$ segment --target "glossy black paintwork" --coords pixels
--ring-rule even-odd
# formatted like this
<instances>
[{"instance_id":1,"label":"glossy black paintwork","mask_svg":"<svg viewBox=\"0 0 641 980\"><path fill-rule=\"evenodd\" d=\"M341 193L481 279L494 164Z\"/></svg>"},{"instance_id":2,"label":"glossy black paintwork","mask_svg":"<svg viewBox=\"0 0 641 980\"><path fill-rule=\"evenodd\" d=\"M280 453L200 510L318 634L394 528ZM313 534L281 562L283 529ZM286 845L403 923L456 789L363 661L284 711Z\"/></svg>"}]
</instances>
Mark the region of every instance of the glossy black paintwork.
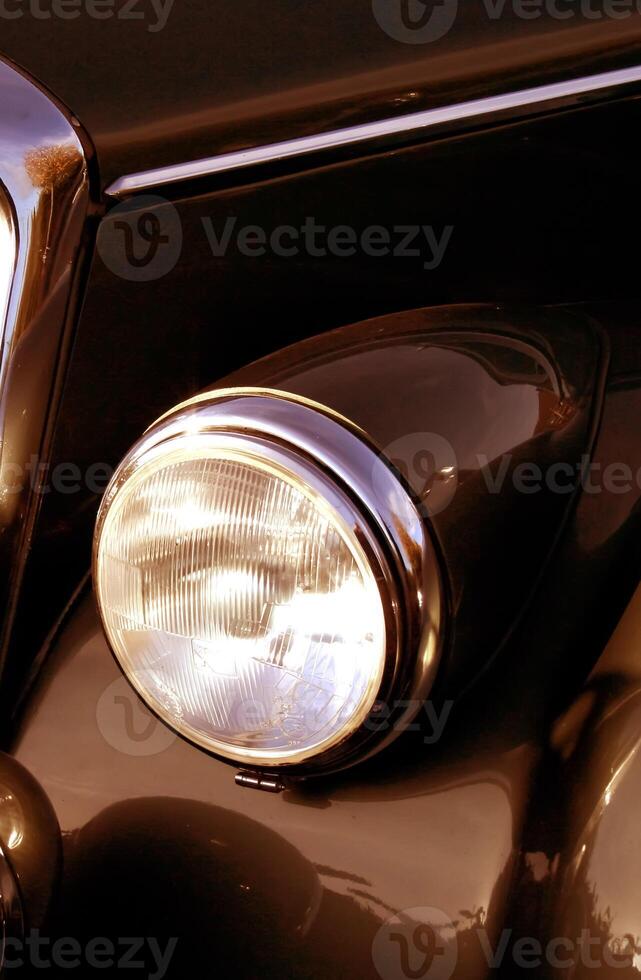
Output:
<instances>
[{"instance_id":1,"label":"glossy black paintwork","mask_svg":"<svg viewBox=\"0 0 641 980\"><path fill-rule=\"evenodd\" d=\"M231 770L154 725L117 671L100 631L90 595L75 607L40 673L6 742L46 789L62 831L66 873L54 928L61 934L179 934L184 940L174 966L176 975L207 969L225 955L239 975L282 974L372 976L372 943L382 921L405 907L435 905L453 920L461 954L459 975L467 979L488 973L473 931L483 921L494 943L504 925L523 924L533 891L542 904L547 895L533 887L533 855L544 854L551 867L559 846L559 810L543 805L564 783L547 781L552 721L573 699L605 643L641 573L637 542L641 527L639 486L624 494L584 494L573 504L547 569L520 622L483 678L454 706L441 742L425 746L422 733L409 733L377 759L314 787L272 796L235 786ZM232 190L221 183L209 197L177 201L186 240L176 269L150 286L116 278L96 256L57 428L54 461L116 462L156 415L256 355L348 322L435 303L488 302L493 305L584 304L572 313L593 316L607 335L612 357L593 460L637 465L641 383L636 253L615 247L638 222L638 197L634 189L638 104L634 101L523 124ZM314 257L247 259L233 252L215 261L207 249L200 218L236 215L241 223L298 223L311 212L326 224L454 223L453 248L440 268L427 276L420 260ZM81 493L45 499L23 593L15 681L22 680L49 628L87 566L96 498ZM271 859L297 869L295 889ZM218 914L230 928L222 937L211 927ZM515 542L530 529L522 523L514 530ZM283 928L273 936L273 907ZM156 752L140 755L149 737Z\"/></svg>"},{"instance_id":2,"label":"glossy black paintwork","mask_svg":"<svg viewBox=\"0 0 641 980\"><path fill-rule=\"evenodd\" d=\"M330 407L362 428L401 474L438 539L447 582L449 605L446 694L467 685L498 650L522 611L561 530L574 498L567 485L577 485L582 461L591 453L595 420L599 418L602 381L607 363L607 343L593 321L559 311L533 312L502 310L487 306L408 311L316 337L278 353L221 380L220 388L242 385L283 390ZM576 476L536 488L536 481L521 483L522 467L534 463L546 474L556 466L569 467Z\"/></svg>"},{"instance_id":3,"label":"glossy black paintwork","mask_svg":"<svg viewBox=\"0 0 641 980\"><path fill-rule=\"evenodd\" d=\"M332 327L403 309L455 302L487 302L502 306L631 300L630 318L635 319L636 254L611 247L641 220L637 195L633 191L639 104L635 99L610 106L587 109L416 148L233 189L222 188L194 199L175 202L183 233L182 251L173 270L146 284L119 277L104 265L99 249L94 260L55 437L51 465L76 463L83 474L97 461L113 467L148 424L173 405L251 359ZM84 487L72 494L50 494L44 497L23 600L15 682L19 685L35 653L88 567L91 536L98 498ZM241 226L259 223L269 231L279 224L301 225L309 214L326 227L347 223L360 230L372 225L431 225L440 233L450 223L455 228L441 264L434 270L424 269L424 257L314 255L245 257L232 244L225 255L213 257L201 220L211 218L219 235L228 217ZM30 614L35 595L40 616Z\"/></svg>"},{"instance_id":4,"label":"glossy black paintwork","mask_svg":"<svg viewBox=\"0 0 641 980\"><path fill-rule=\"evenodd\" d=\"M429 44L404 43L388 35L376 21L371 0L328 0L323 4L288 2L273 5L254 0L182 0L173 5L165 27L154 30L159 21L149 3L117 4L137 16L96 19L79 6L71 17L47 16L52 0L37 4L45 17L31 17L28 4L9 4L10 11L23 10L23 17L3 17L0 50L45 83L77 114L95 141L104 183L129 172L332 129L419 109L638 62L641 39L641 19L631 3L629 16L588 17L577 13L559 18L549 5L524 17L508 2L495 17L489 4L465 2L444 7L447 16L458 7L451 31ZM394 6L386 0L377 0L379 9Z\"/></svg>"},{"instance_id":5,"label":"glossy black paintwork","mask_svg":"<svg viewBox=\"0 0 641 980\"><path fill-rule=\"evenodd\" d=\"M640 896L638 873L638 827L641 805L639 794L639 749L641 742L639 691L639 642L641 635L641 593L638 588L592 673L552 726L538 781L538 791L529 813L515 906L509 919L517 937L532 936L545 948L564 936L567 948L559 950L558 962L547 962L539 974L545 978L574 977L639 977Z\"/></svg>"},{"instance_id":6,"label":"glossy black paintwork","mask_svg":"<svg viewBox=\"0 0 641 980\"><path fill-rule=\"evenodd\" d=\"M548 853L556 823L546 821L541 842L537 791L545 798L550 784L537 782L538 767L547 755L551 724L590 669L639 575L635 541L640 529L639 487L626 494L583 494L571 513L547 571L517 629L480 682L454 704L442 739L425 745L423 732L408 733L375 759L342 774L276 796L236 787L229 768L179 739L151 718L118 672L100 630L91 596L86 596L70 618L40 678L14 742L15 756L40 780L51 799L63 833L66 873L57 920L48 927L56 934L115 935L135 927L140 933L183 937L173 965L175 975L201 968L220 953L239 976L278 975L293 966L304 976L366 976L372 967L372 944L382 923L402 908L436 906L453 922L459 958L457 977L485 976L489 970L475 931L482 922L486 939L495 946L504 926L520 925L533 886L525 874L529 852ZM593 459L602 466L613 460L636 463L641 356L624 309L597 311L612 345L610 381ZM292 846L297 850L304 896L270 869L270 860ZM181 900L178 910L160 908L156 897L172 887L179 874ZM230 923L223 937L202 927L203 910ZM265 946L270 919L262 904L277 908L284 928ZM262 941L247 945L248 922ZM85 900L89 881L97 898L89 907ZM211 874L184 873L191 868L211 867ZM311 920L298 936L296 927L306 916ZM350 943L336 943L335 936L349 933Z\"/></svg>"},{"instance_id":7,"label":"glossy black paintwork","mask_svg":"<svg viewBox=\"0 0 641 980\"><path fill-rule=\"evenodd\" d=\"M47 796L32 775L14 759L2 753L0 757L0 839L6 858L16 882L21 908L21 934L33 928L40 928L47 920L59 877L61 856L60 831L53 808Z\"/></svg>"},{"instance_id":8,"label":"glossy black paintwork","mask_svg":"<svg viewBox=\"0 0 641 980\"><path fill-rule=\"evenodd\" d=\"M312 977L372 975L372 943L381 924L401 908L436 905L455 921L460 951L459 978L485 975L481 950L468 938L473 921L460 914L461 908L483 913L493 943L503 922L537 750L524 745L495 750L489 719L477 735L473 751L466 744L467 719L448 728L448 741L369 763L338 776L277 795L237 787L230 767L173 736L150 716L119 673L99 626L90 594L78 606L53 654L16 739L14 755L44 783L62 827L66 875L52 935L154 935L164 944L171 935L181 937L169 977L202 970L213 961L238 976L281 976L283 972Z\"/></svg>"}]
</instances>

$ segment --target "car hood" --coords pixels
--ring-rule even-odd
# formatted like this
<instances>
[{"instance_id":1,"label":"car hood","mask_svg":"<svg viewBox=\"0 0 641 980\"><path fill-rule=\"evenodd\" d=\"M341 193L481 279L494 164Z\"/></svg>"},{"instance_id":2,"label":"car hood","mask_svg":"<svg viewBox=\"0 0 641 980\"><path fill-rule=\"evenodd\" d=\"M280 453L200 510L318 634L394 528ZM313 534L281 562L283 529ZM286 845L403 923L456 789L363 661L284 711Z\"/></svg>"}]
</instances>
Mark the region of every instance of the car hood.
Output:
<instances>
[{"instance_id":1,"label":"car hood","mask_svg":"<svg viewBox=\"0 0 641 980\"><path fill-rule=\"evenodd\" d=\"M641 17L630 8L628 17L591 20L577 14L562 20L552 11L528 20L518 16L514 5L483 0L471 5L444 0L429 7L411 0L328 0L322 3L221 0L125 0L14 0L10 19L3 13L1 53L43 83L78 117L93 140L104 185L128 173L347 126L446 103L634 63L641 43Z\"/></svg>"}]
</instances>

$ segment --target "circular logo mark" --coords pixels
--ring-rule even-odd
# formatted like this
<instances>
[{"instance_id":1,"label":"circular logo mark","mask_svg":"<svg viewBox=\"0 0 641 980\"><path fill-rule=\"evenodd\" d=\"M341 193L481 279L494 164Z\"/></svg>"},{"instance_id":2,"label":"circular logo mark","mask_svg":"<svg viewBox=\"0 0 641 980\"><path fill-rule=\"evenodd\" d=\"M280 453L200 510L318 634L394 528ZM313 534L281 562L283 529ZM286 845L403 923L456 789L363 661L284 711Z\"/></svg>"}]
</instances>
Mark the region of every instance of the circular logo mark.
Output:
<instances>
[{"instance_id":1,"label":"circular logo mark","mask_svg":"<svg viewBox=\"0 0 641 980\"><path fill-rule=\"evenodd\" d=\"M180 256L182 247L182 227L176 207L160 196L145 195L119 204L106 215L98 230L97 250L108 269L116 275L129 281L146 282L160 279L174 268Z\"/></svg>"},{"instance_id":2,"label":"circular logo mark","mask_svg":"<svg viewBox=\"0 0 641 980\"><path fill-rule=\"evenodd\" d=\"M442 512L450 503L455 495L458 484L458 464L456 455L452 446L445 438L435 433L427 432L416 432L399 438L384 448L383 455L404 479L414 492L424 513L430 517ZM380 478L378 469L374 470L374 483Z\"/></svg>"},{"instance_id":3,"label":"circular logo mark","mask_svg":"<svg viewBox=\"0 0 641 980\"><path fill-rule=\"evenodd\" d=\"M106 742L119 752L132 756L150 756L159 754L171 746L177 738L176 734L149 712L143 704L124 676L118 678L108 686L99 698L96 709L96 717L98 728Z\"/></svg>"},{"instance_id":4,"label":"circular logo mark","mask_svg":"<svg viewBox=\"0 0 641 980\"><path fill-rule=\"evenodd\" d=\"M458 0L372 0L372 8L375 19L384 32L397 41L409 44L424 44L433 42L445 36L453 27L458 11Z\"/></svg>"},{"instance_id":5,"label":"circular logo mark","mask_svg":"<svg viewBox=\"0 0 641 980\"><path fill-rule=\"evenodd\" d=\"M455 928L451 919L441 910L429 907L415 907L400 912L387 920L379 929L375 936L372 948L372 960L381 980L449 980L456 968L458 956L458 945Z\"/></svg>"}]
</instances>

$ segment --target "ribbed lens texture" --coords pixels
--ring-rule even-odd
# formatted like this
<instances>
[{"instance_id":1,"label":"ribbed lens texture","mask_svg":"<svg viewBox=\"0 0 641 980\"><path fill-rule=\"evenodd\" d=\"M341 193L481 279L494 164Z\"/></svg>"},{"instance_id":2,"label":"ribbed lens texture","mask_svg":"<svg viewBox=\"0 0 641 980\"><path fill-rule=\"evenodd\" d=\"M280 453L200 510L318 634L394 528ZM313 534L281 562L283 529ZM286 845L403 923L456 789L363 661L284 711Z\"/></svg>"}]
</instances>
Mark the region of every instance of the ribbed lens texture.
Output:
<instances>
[{"instance_id":1,"label":"ribbed lens texture","mask_svg":"<svg viewBox=\"0 0 641 980\"><path fill-rule=\"evenodd\" d=\"M141 468L117 493L106 516L98 550L98 583L103 616L117 655L144 698L175 727L204 746L240 758L274 761L301 760L337 741L363 721L376 695L384 667L385 629L380 594L358 543L329 507L277 469L238 454L193 458L170 457L161 464Z\"/></svg>"}]
</instances>

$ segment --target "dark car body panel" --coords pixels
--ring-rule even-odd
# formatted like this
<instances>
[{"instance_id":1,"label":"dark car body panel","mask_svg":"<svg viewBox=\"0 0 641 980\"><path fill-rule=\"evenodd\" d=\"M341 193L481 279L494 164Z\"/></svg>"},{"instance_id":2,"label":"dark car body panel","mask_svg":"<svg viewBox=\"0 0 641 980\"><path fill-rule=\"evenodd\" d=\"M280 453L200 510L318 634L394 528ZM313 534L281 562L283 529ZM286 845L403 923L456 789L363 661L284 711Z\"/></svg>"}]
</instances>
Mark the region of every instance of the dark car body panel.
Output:
<instances>
[{"instance_id":1,"label":"dark car body panel","mask_svg":"<svg viewBox=\"0 0 641 980\"><path fill-rule=\"evenodd\" d=\"M232 964L237 975L252 977L266 969L275 977L289 970L307 977L370 975L371 945L380 924L402 907L436 906L458 921L462 944L473 923L460 916L460 908L482 912L493 940L502 927L536 755L532 748L493 747L482 736L463 756L454 737L444 755L424 745L422 764L396 756L393 767L383 763L276 796L235 786L232 769L164 731L129 690L109 652L88 595L62 635L15 747L14 756L39 779L54 805L64 836L67 896L58 925L61 934L153 935L181 937L172 966L177 976L217 959ZM273 854L295 848L294 871L275 881L261 876L261 851L267 846ZM481 951L470 943L470 960L461 960L462 976L483 976ZM139 738L151 724L162 730L154 736L157 752L150 756L132 754L155 744ZM223 916L225 930L203 924ZM310 906L304 936L296 928ZM260 927L276 911L276 929ZM127 703L112 704L115 688ZM85 891L90 882L94 898L88 906ZM330 939L338 935L350 936L349 943ZM80 744L76 737L77 725L84 731ZM176 893L176 908L166 897Z\"/></svg>"},{"instance_id":2,"label":"dark car body panel","mask_svg":"<svg viewBox=\"0 0 641 980\"><path fill-rule=\"evenodd\" d=\"M24 4L15 6L24 16L4 20L0 50L57 94L79 118L95 142L104 185L130 172L319 132L495 93L636 63L641 42L641 18L634 8L624 17L557 17L543 6L536 16L519 17L509 5L445 3L442 18L457 14L452 28L429 44L404 43L386 33L377 22L371 0L265 4L257 0L175 3L162 30L151 4L138 1L129 16L95 19L84 13L65 19L44 16L31 23ZM46 14L50 3L38 4Z\"/></svg>"},{"instance_id":3,"label":"dark car body panel","mask_svg":"<svg viewBox=\"0 0 641 980\"><path fill-rule=\"evenodd\" d=\"M255 357L332 328L403 309L466 302L528 307L559 304L591 303L597 319L621 324L625 338L635 323L636 254L611 247L636 221L638 198L632 191L640 102L632 98L450 139L234 187L219 186L190 199L185 188L173 204L157 202L151 210L164 222L166 213L179 215L183 246L172 269L153 282L154 312L146 311L149 284L115 274L107 265L116 211L101 224L50 457L50 468L71 462L84 473L96 462L112 468L145 428L170 407ZM73 494L44 494L30 558L14 650L30 651L13 660L14 681L6 690L9 700L87 568L97 497L83 482ZM269 232L283 224L299 229L310 214L325 229L348 223L360 233L371 226L428 226L440 237L447 226L454 228L442 262L431 270L424 267L430 256L427 244L414 255L398 256L391 248L382 256L310 254L303 248L293 257L242 254L235 240L219 254L212 252L204 220L222 237L228 220L236 231L258 223ZM626 355L634 351L634 342L624 339ZM37 595L41 616L30 614ZM52 562L59 573L52 581Z\"/></svg>"},{"instance_id":4,"label":"dark car body panel","mask_svg":"<svg viewBox=\"0 0 641 980\"><path fill-rule=\"evenodd\" d=\"M341 361L354 324L374 317L387 337L398 327L476 321L500 332L542 324L553 362L572 380L578 411L551 424L558 401L529 378L542 412L510 418L519 436L509 448L554 461L554 436L573 466L584 453L600 475L611 465L638 472L641 399L637 250L626 245L641 216L637 186L640 97L636 89L604 94L602 104L535 110L533 118L496 122L391 149L356 146L345 159L313 159L163 188L160 200L133 197L133 208L178 222L182 239L172 267L150 283L120 272L109 247L120 212L99 191L127 173L637 63L641 46L640 16L586 22L489 17L480 5L465 4L454 30L425 47L390 38L377 24L370 3L266 4L222 2L177 4L163 31L148 31L149 20L42 19L40 32L24 30L25 18L3 22L2 51L51 88L83 124L92 191L81 240L94 250L92 267L77 269L80 312L44 365L60 379L48 443L47 466L112 467L160 414L214 382L266 385L316 398L354 418L384 448L416 420L457 417L460 437L469 411L483 417L489 388L505 413L514 379L503 377L497 359L475 356L487 387L440 382L422 398L407 399L408 382L428 388L432 369L426 337L375 371ZM466 611L468 658L480 669L462 673L444 738L426 744L424 731L406 733L380 755L346 771L269 794L236 786L233 768L190 745L149 714L121 674L102 634L87 576L99 491L83 483L74 493L43 493L28 542L3 686L0 842L21 889L27 925L44 925L50 935L179 938L170 976L221 969L235 976L370 977L377 937L385 922L412 909L436 908L450 924L442 938L458 950L457 977L472 980L492 971L478 931L495 950L505 928L513 939L571 934L598 919L620 941L633 927L638 892L627 867L638 817L638 671L604 648L640 578L641 481L624 493L583 490L561 501L503 496L480 533L471 595L454 511L435 521L441 546L450 548L452 596ZM203 219L220 235L225 225L300 228L311 215L322 227L452 229L440 263L431 253L246 255L236 245L215 252ZM475 619L488 616L483 649L474 647ZM506 534L497 553L482 563L493 535ZM635 663L637 637L633 632L625 653ZM613 886L608 859L625 885ZM464 519L475 516L471 491Z\"/></svg>"},{"instance_id":5,"label":"dark car body panel","mask_svg":"<svg viewBox=\"0 0 641 980\"><path fill-rule=\"evenodd\" d=\"M155 935L164 943L180 936L169 976L199 969L218 957L240 976L277 975L288 969L309 977L361 975L371 969L375 937L393 915L407 909L436 908L455 929L442 935L457 949L457 977L484 976L491 971L487 959L505 934L547 937L540 896L556 885L565 824L540 818L550 812L550 773L567 788L549 739L555 717L572 700L579 676L587 676L639 575L635 542L640 514L637 496L581 494L518 630L478 684L454 704L443 739L425 741L425 732L409 732L377 757L343 773L293 786L279 796L240 788L233 781L234 770L176 736L148 712L120 674L100 629L92 596L86 593L68 618L31 693L14 740L13 755L39 780L51 801L62 830L65 872L55 910L54 935ZM626 342L632 334L614 321L606 325L613 361L593 462L604 468L612 459L636 460L636 424L641 388ZM247 382L278 379L278 365L306 374L295 348L248 371ZM330 335L308 345L312 352L327 345L329 363L340 355ZM295 868L295 886L276 869L283 863ZM179 881L179 908L165 903ZM204 924L213 916L225 925L222 934ZM555 794L553 813L561 814L561 794ZM582 608L580 618L565 615L567 608ZM450 321L472 312L447 311ZM358 385L349 394L358 403ZM349 943L334 941L348 933ZM254 938L247 943L247 922Z\"/></svg>"}]
</instances>

